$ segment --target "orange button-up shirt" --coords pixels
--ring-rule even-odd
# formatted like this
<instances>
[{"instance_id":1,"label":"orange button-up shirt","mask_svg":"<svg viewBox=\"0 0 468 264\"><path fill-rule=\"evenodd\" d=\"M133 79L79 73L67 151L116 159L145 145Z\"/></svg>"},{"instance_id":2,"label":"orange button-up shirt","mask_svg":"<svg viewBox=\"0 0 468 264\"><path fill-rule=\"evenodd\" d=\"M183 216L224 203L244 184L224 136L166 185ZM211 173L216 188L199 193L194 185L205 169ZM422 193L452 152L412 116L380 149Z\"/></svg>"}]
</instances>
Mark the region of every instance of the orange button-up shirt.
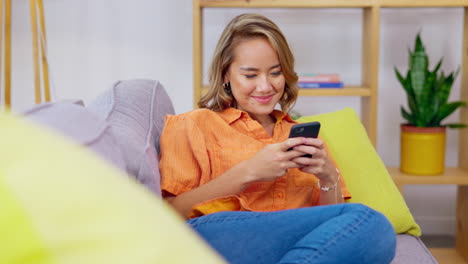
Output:
<instances>
[{"instance_id":1,"label":"orange button-up shirt","mask_svg":"<svg viewBox=\"0 0 468 264\"><path fill-rule=\"evenodd\" d=\"M277 143L287 140L291 127L296 123L288 115L276 110L272 114L276 121L273 137L268 134L261 124L251 118L247 113L234 108L229 108L221 112L216 112L206 109L200 109L174 116L166 116L165 126L160 139L161 153L160 159L161 187L164 195L178 195L198 187L216 178L235 165L242 161L249 159L268 144ZM315 175L302 172L298 169L289 169L285 175L273 181L253 183L240 193L236 195L218 198L195 205L190 214L190 218L221 211L245 210L252 211L273 211L318 205L320 193L318 186L318 180ZM350 197L342 177L340 181L342 193L346 199Z\"/></svg>"}]
</instances>

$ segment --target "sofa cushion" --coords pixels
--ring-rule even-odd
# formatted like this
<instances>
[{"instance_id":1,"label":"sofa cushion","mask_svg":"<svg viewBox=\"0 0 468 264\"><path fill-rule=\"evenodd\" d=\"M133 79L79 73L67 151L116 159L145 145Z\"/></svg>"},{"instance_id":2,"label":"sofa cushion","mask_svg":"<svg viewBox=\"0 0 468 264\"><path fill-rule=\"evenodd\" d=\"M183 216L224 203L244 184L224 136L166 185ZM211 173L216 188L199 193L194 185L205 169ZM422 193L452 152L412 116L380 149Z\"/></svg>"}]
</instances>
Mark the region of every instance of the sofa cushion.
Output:
<instances>
[{"instance_id":1,"label":"sofa cushion","mask_svg":"<svg viewBox=\"0 0 468 264\"><path fill-rule=\"evenodd\" d=\"M82 145L94 151L120 169L126 171L126 166L123 158L123 154L114 135L113 128L102 118L93 113L84 107L82 103L78 101L74 102L45 103L38 105L23 113L27 118L47 127L54 129L77 143Z\"/></svg>"},{"instance_id":2,"label":"sofa cushion","mask_svg":"<svg viewBox=\"0 0 468 264\"><path fill-rule=\"evenodd\" d=\"M365 204L372 208L381 212L388 218L397 233L406 233L417 236L421 235L420 227L416 223L407 206L402 196L395 185L385 166L369 139L366 132L354 110L350 108L345 108L344 110L312 116L300 118L298 122L306 122L317 121L321 122L321 128L320 135L326 142L335 161L340 168L347 185L349 191L352 197L348 202L361 203Z\"/></svg>"},{"instance_id":3,"label":"sofa cushion","mask_svg":"<svg viewBox=\"0 0 468 264\"><path fill-rule=\"evenodd\" d=\"M221 259L195 234L169 206L149 193L139 184L125 176L122 172L104 162L93 152L67 140L59 134L35 125L31 122L0 113L0 235L0 263L48 264L57 263L81 264L86 263L111 263L115 264L140 263L224 263Z\"/></svg>"},{"instance_id":4,"label":"sofa cushion","mask_svg":"<svg viewBox=\"0 0 468 264\"><path fill-rule=\"evenodd\" d=\"M403 234L397 235L397 242L396 255L391 264L437 264L437 262L423 243L420 238L409 235Z\"/></svg>"},{"instance_id":5,"label":"sofa cushion","mask_svg":"<svg viewBox=\"0 0 468 264\"><path fill-rule=\"evenodd\" d=\"M128 173L135 176L137 179L155 193L160 195L160 181L158 157L159 145L159 139L164 123L164 116L167 114L174 114L174 110L171 102L163 87L158 81L150 80L130 80L117 82L112 88L101 95L95 100L89 104L88 108L102 117L110 123L114 130L118 143L122 148L127 166Z\"/></svg>"}]
</instances>

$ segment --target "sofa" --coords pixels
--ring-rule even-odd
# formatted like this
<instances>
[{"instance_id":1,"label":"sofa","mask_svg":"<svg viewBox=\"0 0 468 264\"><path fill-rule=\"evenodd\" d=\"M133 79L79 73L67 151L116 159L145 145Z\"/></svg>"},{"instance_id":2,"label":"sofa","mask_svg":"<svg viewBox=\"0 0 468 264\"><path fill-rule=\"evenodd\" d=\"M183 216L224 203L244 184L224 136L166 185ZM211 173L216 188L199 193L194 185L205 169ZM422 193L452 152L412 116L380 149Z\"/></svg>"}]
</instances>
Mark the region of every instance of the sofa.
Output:
<instances>
[{"instance_id":1,"label":"sofa","mask_svg":"<svg viewBox=\"0 0 468 264\"><path fill-rule=\"evenodd\" d=\"M160 181L158 166L159 139L164 123L164 115L175 113L170 99L160 82L152 80L127 80L118 82L86 106L81 101L50 103L39 105L23 113L22 116L40 126L53 131L63 136L68 140L90 151L111 166L122 172L119 177L128 177L142 186L142 192L148 193L156 200L160 200L161 196L159 187ZM397 249L396 256L392 263L396 264L427 263L438 263L417 235L421 234L418 226L413 222L408 227L394 228L398 232L397 239ZM394 196L400 195L388 203L401 203L404 211L410 221L414 221L401 196L386 172L383 177L387 180L384 185L374 189L379 192L388 187ZM384 214L391 218L392 224L401 218L399 211L387 211L383 210ZM374 150L370 151L363 148L374 159L378 159L378 169L382 170L382 164ZM356 120L357 131L363 138L368 140L360 122ZM363 198L354 202L368 203L369 198L351 190L351 194ZM346 173L341 169L350 188L354 178L346 178ZM374 204L370 200L368 205L378 210L380 205ZM319 116L314 118L330 118L327 116ZM351 159L343 155L342 160ZM355 169L351 163L349 170ZM321 120L322 126L327 122ZM334 141L332 136L329 141ZM337 126L342 124L337 122Z\"/></svg>"}]
</instances>

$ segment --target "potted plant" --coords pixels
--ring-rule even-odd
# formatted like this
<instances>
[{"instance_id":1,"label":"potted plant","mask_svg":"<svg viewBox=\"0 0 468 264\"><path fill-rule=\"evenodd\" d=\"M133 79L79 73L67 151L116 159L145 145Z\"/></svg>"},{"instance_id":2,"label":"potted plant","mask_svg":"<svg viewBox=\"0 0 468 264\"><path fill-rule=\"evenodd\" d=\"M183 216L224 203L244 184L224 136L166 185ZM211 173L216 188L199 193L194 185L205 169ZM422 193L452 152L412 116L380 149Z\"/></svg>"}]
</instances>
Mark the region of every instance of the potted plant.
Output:
<instances>
[{"instance_id":1,"label":"potted plant","mask_svg":"<svg viewBox=\"0 0 468 264\"><path fill-rule=\"evenodd\" d=\"M404 77L395 66L394 70L398 79L405 91L407 96L408 110L401 106L401 113L403 117L408 123L401 125L401 149L400 170L406 173L420 175L435 175L443 173L445 160L445 146L446 128L461 128L467 125L458 123L444 124L440 123L457 109L466 105L466 102L459 101L451 102L447 102L451 91L452 85L458 74L459 70L455 72L451 72L447 75L440 71L440 67L442 63L442 58L431 72L429 69L429 60L419 33L416 38L414 51L409 50L409 69Z\"/></svg>"}]
</instances>

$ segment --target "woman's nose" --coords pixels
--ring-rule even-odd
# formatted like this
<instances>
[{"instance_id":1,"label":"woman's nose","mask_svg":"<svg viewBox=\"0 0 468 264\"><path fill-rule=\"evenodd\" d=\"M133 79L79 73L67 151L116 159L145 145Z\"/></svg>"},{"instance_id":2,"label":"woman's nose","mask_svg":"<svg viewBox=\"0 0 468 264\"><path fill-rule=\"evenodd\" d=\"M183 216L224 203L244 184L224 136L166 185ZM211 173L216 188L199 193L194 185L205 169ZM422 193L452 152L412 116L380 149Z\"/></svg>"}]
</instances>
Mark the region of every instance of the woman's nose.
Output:
<instances>
[{"instance_id":1,"label":"woman's nose","mask_svg":"<svg viewBox=\"0 0 468 264\"><path fill-rule=\"evenodd\" d=\"M266 77L261 77L257 86L257 90L262 91L268 91L272 89L272 85L270 80Z\"/></svg>"}]
</instances>

